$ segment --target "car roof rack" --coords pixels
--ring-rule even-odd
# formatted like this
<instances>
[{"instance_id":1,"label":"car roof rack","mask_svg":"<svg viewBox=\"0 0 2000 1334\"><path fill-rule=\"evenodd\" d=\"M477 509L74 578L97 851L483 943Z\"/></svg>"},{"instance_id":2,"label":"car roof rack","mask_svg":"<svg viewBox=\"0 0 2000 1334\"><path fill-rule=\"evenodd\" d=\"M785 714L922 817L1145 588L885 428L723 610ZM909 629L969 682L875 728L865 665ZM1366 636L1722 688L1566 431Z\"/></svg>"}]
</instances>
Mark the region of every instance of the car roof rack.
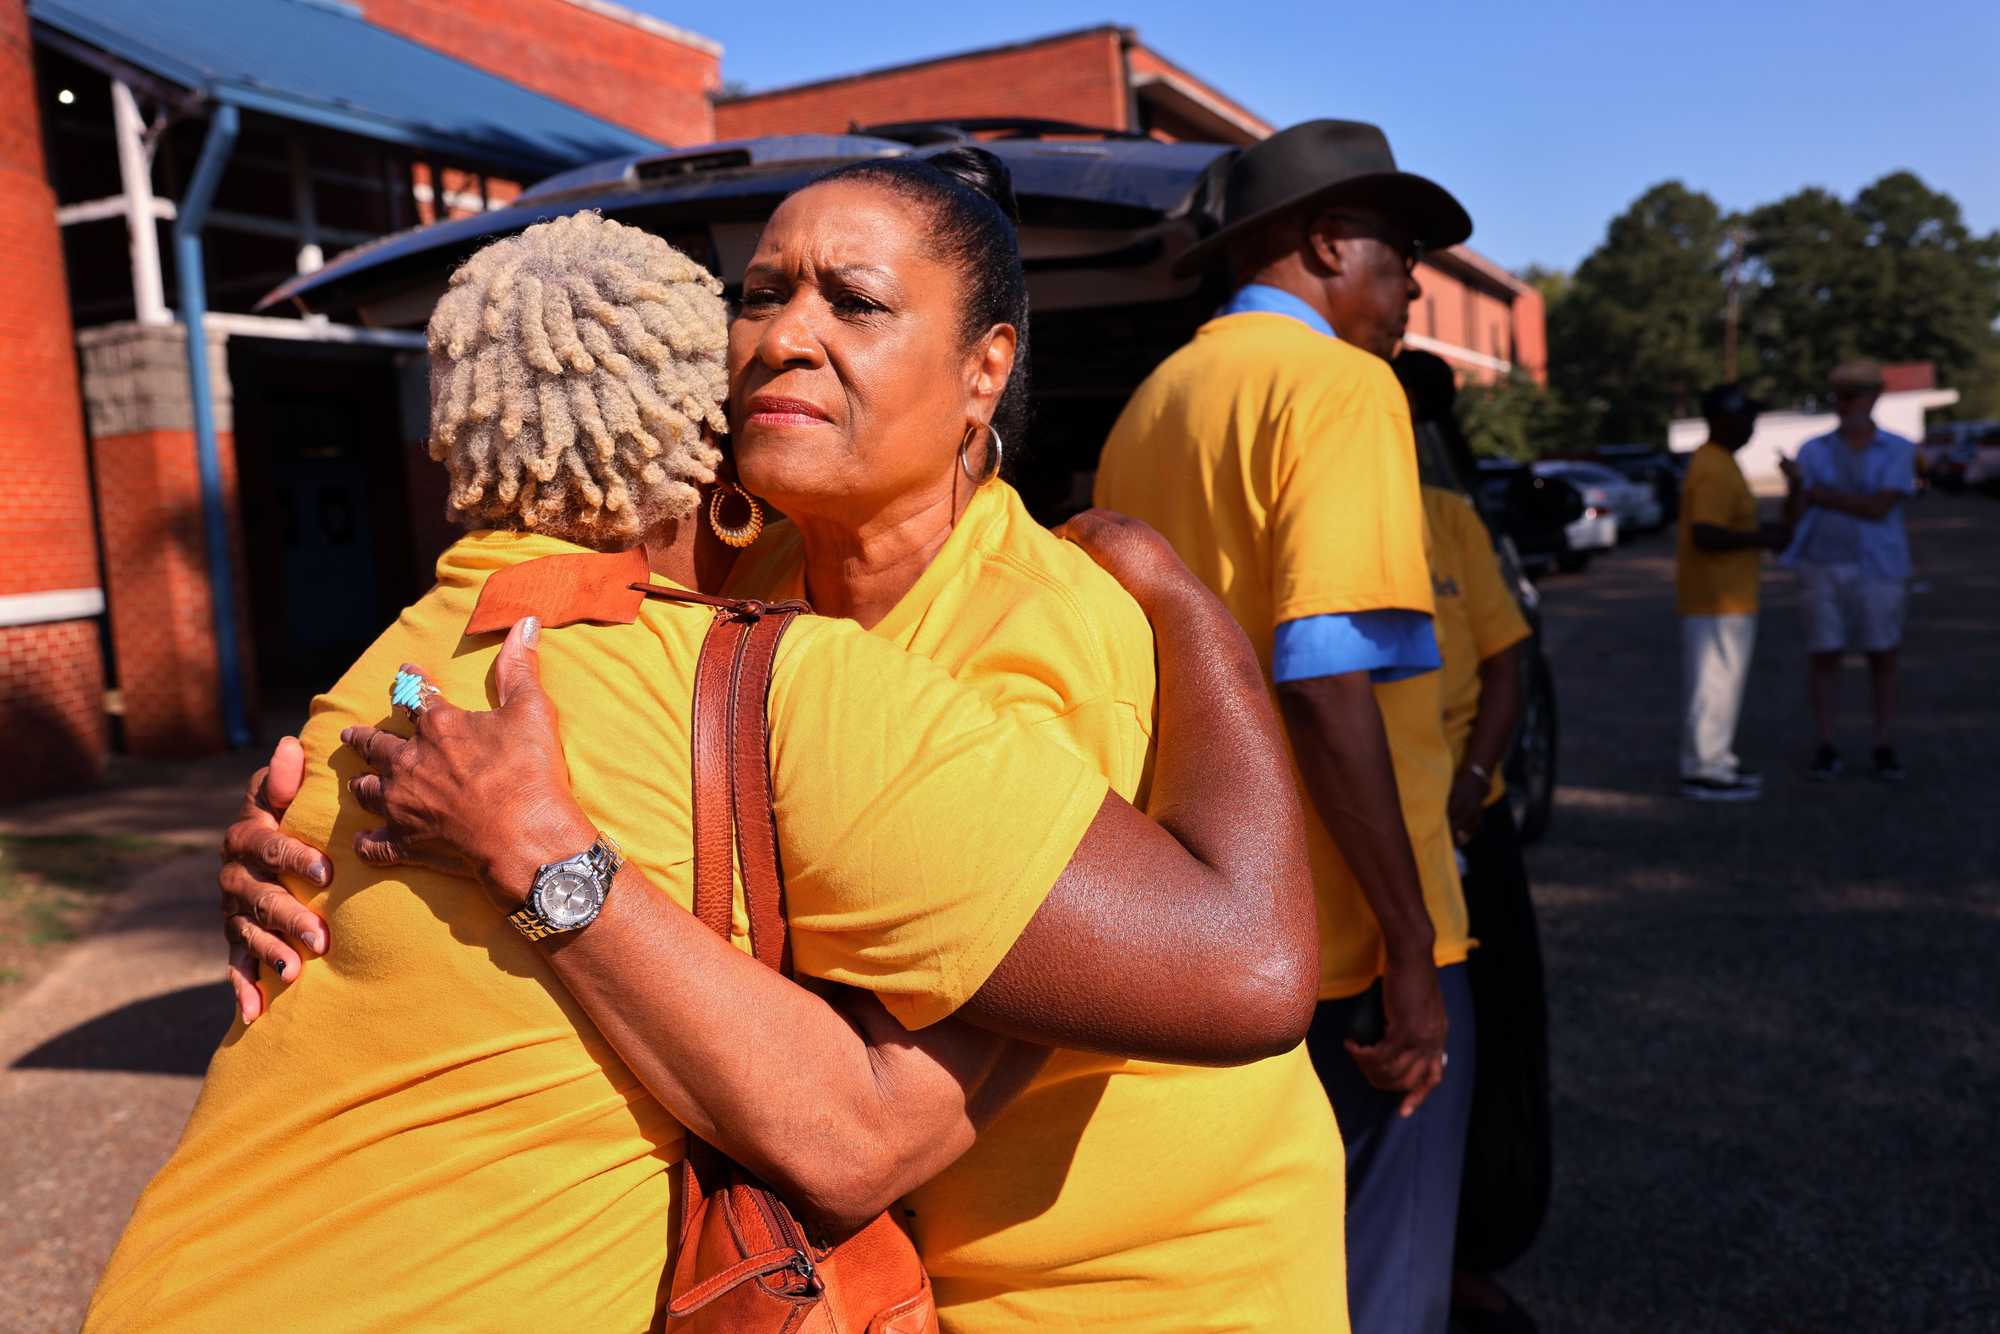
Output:
<instances>
[{"instance_id":1,"label":"car roof rack","mask_svg":"<svg viewBox=\"0 0 2000 1334\"><path fill-rule=\"evenodd\" d=\"M1019 117L955 117L865 125L851 124L847 133L901 141L917 147L949 143L975 143L983 137L1006 140L1024 140L1054 137L1088 136L1108 139L1149 140L1150 136L1141 133L1051 119Z\"/></svg>"}]
</instances>

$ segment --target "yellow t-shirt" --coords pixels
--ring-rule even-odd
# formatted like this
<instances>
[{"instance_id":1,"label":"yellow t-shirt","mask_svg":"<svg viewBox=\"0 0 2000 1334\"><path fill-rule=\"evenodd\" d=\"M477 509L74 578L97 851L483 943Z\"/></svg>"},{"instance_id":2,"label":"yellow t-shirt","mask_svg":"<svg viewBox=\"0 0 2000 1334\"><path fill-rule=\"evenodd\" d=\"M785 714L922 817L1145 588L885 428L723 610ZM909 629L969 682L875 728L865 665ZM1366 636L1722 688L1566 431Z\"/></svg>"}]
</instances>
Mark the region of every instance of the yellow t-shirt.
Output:
<instances>
[{"instance_id":1,"label":"yellow t-shirt","mask_svg":"<svg viewBox=\"0 0 2000 1334\"><path fill-rule=\"evenodd\" d=\"M501 636L463 634L485 578L499 567L577 548L546 537L483 531L459 540L438 562L438 585L404 613L314 707L304 733L308 778L285 824L335 857L332 889L293 888L328 919L333 949L273 994L267 1015L225 1037L177 1150L144 1194L96 1292L89 1330L647 1330L656 1321L670 1258L671 1164L682 1154L683 1130L641 1087L551 972L541 951L509 926L477 883L422 869L372 870L349 852L352 833L373 823L344 789L359 762L337 739L346 724L385 722L388 684L402 660L420 663L455 702L490 706L489 670ZM797 967L802 973L871 989L913 1026L949 1014L982 984L1046 896L1103 801L1107 781L1072 754L1006 719L938 669L842 622L801 617L784 640L771 691L773 779ZM662 893L691 902L689 706L693 668L710 615L704 608L649 600L635 624L552 627L541 636L542 679L561 710L565 759L578 797Z\"/></svg>"},{"instance_id":2,"label":"yellow t-shirt","mask_svg":"<svg viewBox=\"0 0 2000 1334\"><path fill-rule=\"evenodd\" d=\"M1751 533L1759 528L1756 501L1732 453L1711 442L1703 445L1690 457L1683 485L1677 540L1677 609L1680 615L1714 615L1755 613L1758 609L1761 554L1755 547L1719 552L1695 547L1691 530L1696 523Z\"/></svg>"},{"instance_id":3,"label":"yellow t-shirt","mask_svg":"<svg viewBox=\"0 0 2000 1334\"><path fill-rule=\"evenodd\" d=\"M1276 625L1311 615L1393 609L1434 612L1412 431L1405 395L1386 362L1284 315L1251 311L1212 319L1142 384L1122 412L1104 449L1096 484L1095 503L1143 519L1164 534L1197 575L1222 598L1269 669ZM1453 769L1443 730L1438 672L1375 686L1441 966L1464 961L1468 947L1467 918L1445 811ZM1320 910L1322 998L1358 995L1383 970L1381 931L1358 885L1300 783Z\"/></svg>"},{"instance_id":4,"label":"yellow t-shirt","mask_svg":"<svg viewBox=\"0 0 2000 1334\"><path fill-rule=\"evenodd\" d=\"M1144 1331L1344 1329L1343 1154L1330 1110L1303 1046L1284 1056L1233 1069L1194 1068L1059 1050L965 1156L905 1201L949 1334L1072 1328ZM1149 769L1155 688L1151 627L1123 589L1079 549L1056 538L1029 516L1013 488L996 481L977 491L944 547L875 633L936 662L999 709L1084 757L1126 798L1143 802ZM739 563L731 585L738 596L802 596L802 554L796 529L778 524Z\"/></svg>"},{"instance_id":5,"label":"yellow t-shirt","mask_svg":"<svg viewBox=\"0 0 2000 1334\"><path fill-rule=\"evenodd\" d=\"M1425 485L1421 493L1431 536L1432 579L1436 602L1435 627L1441 657L1445 731L1455 773L1463 761L1479 706L1481 686L1478 670L1481 661L1529 637L1529 627L1502 573L1488 530L1471 503L1455 491ZM1489 806L1504 795L1504 777L1496 767L1485 802Z\"/></svg>"}]
</instances>

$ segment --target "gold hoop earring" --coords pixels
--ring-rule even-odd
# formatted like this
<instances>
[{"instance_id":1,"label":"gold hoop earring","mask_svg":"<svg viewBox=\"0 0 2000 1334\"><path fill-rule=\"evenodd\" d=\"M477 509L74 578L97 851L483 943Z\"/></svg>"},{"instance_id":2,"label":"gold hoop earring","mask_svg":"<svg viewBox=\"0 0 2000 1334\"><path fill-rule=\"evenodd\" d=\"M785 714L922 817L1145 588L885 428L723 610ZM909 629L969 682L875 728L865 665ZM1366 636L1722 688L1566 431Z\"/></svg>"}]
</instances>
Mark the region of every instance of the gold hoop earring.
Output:
<instances>
[{"instance_id":1,"label":"gold hoop earring","mask_svg":"<svg viewBox=\"0 0 2000 1334\"><path fill-rule=\"evenodd\" d=\"M755 542L762 531L764 519L761 503L737 483L721 483L714 490L708 512L709 523L716 537L725 544L734 548L745 548ZM747 516L743 523L733 527L726 524L722 517L722 505L727 495L732 492L741 497L747 507Z\"/></svg>"}]
</instances>

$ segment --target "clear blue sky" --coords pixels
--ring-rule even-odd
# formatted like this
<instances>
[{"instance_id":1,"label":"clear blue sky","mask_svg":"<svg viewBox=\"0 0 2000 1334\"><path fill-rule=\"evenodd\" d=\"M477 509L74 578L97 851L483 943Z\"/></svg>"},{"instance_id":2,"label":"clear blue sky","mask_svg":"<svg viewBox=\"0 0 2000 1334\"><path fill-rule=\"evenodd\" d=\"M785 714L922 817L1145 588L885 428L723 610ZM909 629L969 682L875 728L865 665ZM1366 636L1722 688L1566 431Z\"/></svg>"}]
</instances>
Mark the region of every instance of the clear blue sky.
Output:
<instances>
[{"instance_id":1,"label":"clear blue sky","mask_svg":"<svg viewBox=\"0 0 2000 1334\"><path fill-rule=\"evenodd\" d=\"M1325 114L1382 123L1403 166L1434 177L1459 195L1475 219L1474 247L1507 265L1573 266L1600 240L1606 222L1653 182L1678 177L1732 209L1752 206L1813 184L1847 195L1887 171L1905 167L1957 198L1976 231L2000 229L2000 0L1906 0L1896 3L1681 0L1667 4L1580 0L1557 3L1308 4L1261 0L1133 6L1097 14L1042 0L982 8L940 2L791 0L697 6L674 0L626 0L724 43L723 77L760 90L1111 21L1135 27L1145 42L1278 125Z\"/></svg>"}]
</instances>

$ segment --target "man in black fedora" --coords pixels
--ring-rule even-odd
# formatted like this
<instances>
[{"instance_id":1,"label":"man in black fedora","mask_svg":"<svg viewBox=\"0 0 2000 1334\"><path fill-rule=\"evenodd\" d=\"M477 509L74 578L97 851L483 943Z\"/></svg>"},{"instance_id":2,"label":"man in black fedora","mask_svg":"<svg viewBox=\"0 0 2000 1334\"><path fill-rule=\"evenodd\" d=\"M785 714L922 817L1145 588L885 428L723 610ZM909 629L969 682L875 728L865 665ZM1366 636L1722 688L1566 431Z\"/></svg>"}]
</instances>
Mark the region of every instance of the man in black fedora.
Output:
<instances>
[{"instance_id":1,"label":"man in black fedora","mask_svg":"<svg viewBox=\"0 0 2000 1334\"><path fill-rule=\"evenodd\" d=\"M1179 273L1225 263L1236 292L1219 312L1141 385L1113 428L1098 472L1096 503L1151 522L1229 606L1263 656L1286 723L1307 808L1308 841L1320 904L1322 999L1308 1045L1345 1140L1349 1205L1345 1251L1353 1328L1361 1334L1445 1330L1473 1051L1465 907L1445 811L1453 766L1443 727L1431 580L1407 399L1386 360L1402 338L1422 253L1466 240L1472 227L1463 207L1436 183L1398 170L1383 132L1360 122L1316 120L1291 127L1240 153L1227 171L1220 229L1179 258Z\"/></svg>"}]
</instances>

